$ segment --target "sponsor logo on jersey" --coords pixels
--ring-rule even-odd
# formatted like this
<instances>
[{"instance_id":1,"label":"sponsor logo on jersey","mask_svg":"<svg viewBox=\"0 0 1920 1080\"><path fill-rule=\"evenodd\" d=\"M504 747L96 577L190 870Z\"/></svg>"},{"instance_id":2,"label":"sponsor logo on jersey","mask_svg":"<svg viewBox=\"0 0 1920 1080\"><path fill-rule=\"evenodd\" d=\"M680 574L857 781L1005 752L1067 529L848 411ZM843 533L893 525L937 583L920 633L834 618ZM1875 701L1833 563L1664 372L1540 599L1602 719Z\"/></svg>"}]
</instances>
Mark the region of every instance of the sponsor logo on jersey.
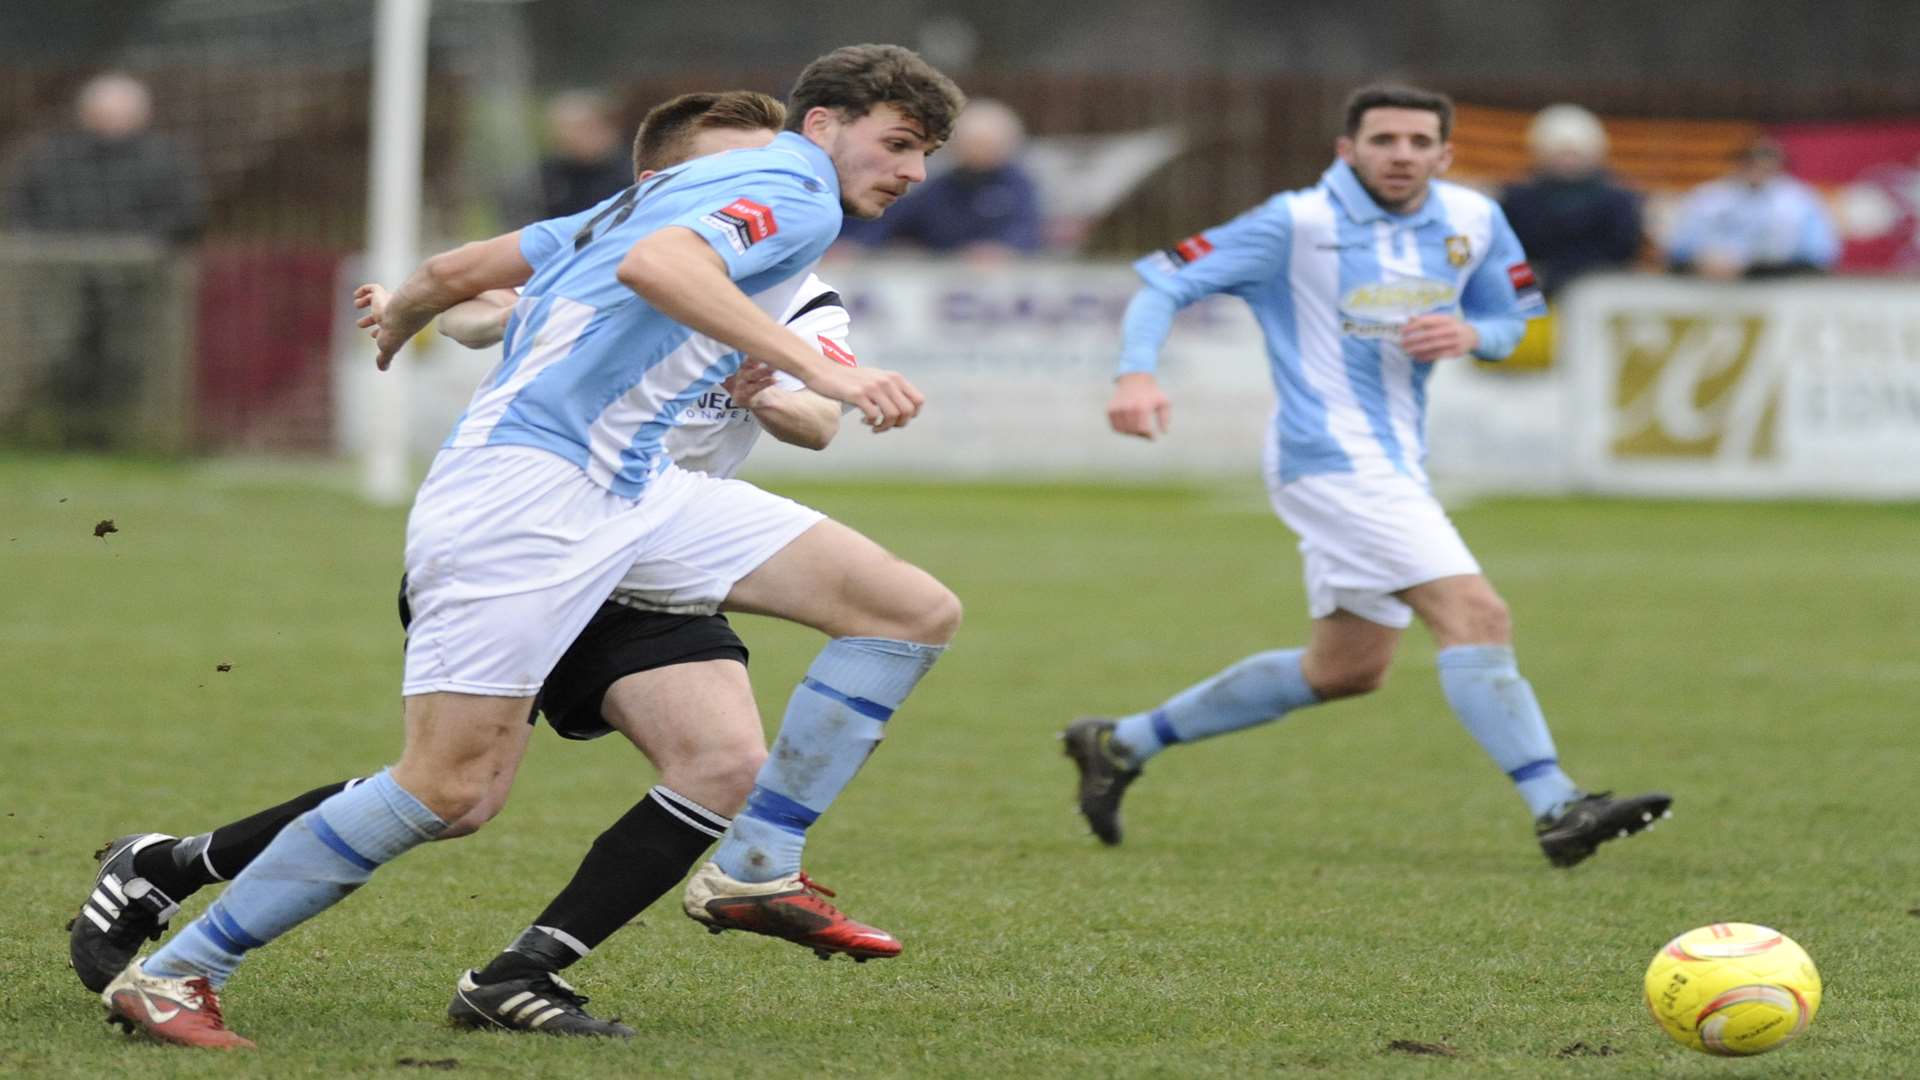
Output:
<instances>
[{"instance_id":1,"label":"sponsor logo on jersey","mask_svg":"<svg viewBox=\"0 0 1920 1080\"><path fill-rule=\"evenodd\" d=\"M769 207L745 198L738 198L725 207L702 216L700 220L720 233L738 254L744 254L752 245L777 233L778 226L773 213Z\"/></svg>"},{"instance_id":2,"label":"sponsor logo on jersey","mask_svg":"<svg viewBox=\"0 0 1920 1080\"><path fill-rule=\"evenodd\" d=\"M822 353L829 359L844 366L853 367L858 367L855 355L825 335L817 335L817 339L821 348Z\"/></svg>"},{"instance_id":3,"label":"sponsor logo on jersey","mask_svg":"<svg viewBox=\"0 0 1920 1080\"><path fill-rule=\"evenodd\" d=\"M1453 235L1445 238L1445 243L1449 264L1455 268L1465 267L1472 257L1472 250L1469 238L1463 235Z\"/></svg>"},{"instance_id":4,"label":"sponsor logo on jersey","mask_svg":"<svg viewBox=\"0 0 1920 1080\"><path fill-rule=\"evenodd\" d=\"M1183 267L1214 251L1214 245L1201 234L1196 234L1181 241L1172 247L1165 250L1165 254L1176 267Z\"/></svg>"},{"instance_id":5,"label":"sponsor logo on jersey","mask_svg":"<svg viewBox=\"0 0 1920 1080\"><path fill-rule=\"evenodd\" d=\"M1508 276L1516 294L1516 300L1523 305L1531 305L1545 302L1539 289L1536 278L1529 264L1523 261L1508 267Z\"/></svg>"},{"instance_id":6,"label":"sponsor logo on jersey","mask_svg":"<svg viewBox=\"0 0 1920 1080\"><path fill-rule=\"evenodd\" d=\"M1456 302L1458 293L1453 283L1435 280L1414 278L1373 283L1356 287L1343 296L1340 303L1343 331L1352 336L1381 338L1396 337L1406 322L1417 316L1448 308Z\"/></svg>"}]
</instances>

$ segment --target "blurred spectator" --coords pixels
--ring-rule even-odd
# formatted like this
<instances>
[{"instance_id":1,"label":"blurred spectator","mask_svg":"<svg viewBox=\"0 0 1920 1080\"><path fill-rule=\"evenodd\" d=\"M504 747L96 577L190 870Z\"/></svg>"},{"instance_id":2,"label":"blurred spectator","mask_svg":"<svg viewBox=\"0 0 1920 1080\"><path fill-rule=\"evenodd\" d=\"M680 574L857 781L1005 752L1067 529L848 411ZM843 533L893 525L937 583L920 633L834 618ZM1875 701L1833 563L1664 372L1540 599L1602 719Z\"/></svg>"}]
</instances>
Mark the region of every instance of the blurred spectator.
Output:
<instances>
[{"instance_id":1,"label":"blurred spectator","mask_svg":"<svg viewBox=\"0 0 1920 1080\"><path fill-rule=\"evenodd\" d=\"M908 194L881 219L868 222L849 218L843 225L842 238L860 246L910 245L941 253L961 253L974 258L994 259L1035 252L1041 245L1040 213L1035 183L1015 160L1024 137L1024 125L1012 109L997 101L978 98L969 103L957 121L950 141L941 152L953 158L953 167Z\"/></svg>"},{"instance_id":2,"label":"blurred spectator","mask_svg":"<svg viewBox=\"0 0 1920 1080\"><path fill-rule=\"evenodd\" d=\"M1535 169L1528 180L1507 189L1500 203L1526 254L1548 299L1581 274L1630 266L1638 255L1642 241L1641 203L1638 195L1617 182L1605 168L1608 139L1597 117L1578 105L1556 103L1538 112L1526 134Z\"/></svg>"},{"instance_id":3,"label":"blurred spectator","mask_svg":"<svg viewBox=\"0 0 1920 1080\"><path fill-rule=\"evenodd\" d=\"M592 92L578 91L556 95L545 110L549 154L539 164L540 205L538 219L566 216L585 209L635 183L627 135L619 129L606 99Z\"/></svg>"},{"instance_id":4,"label":"blurred spectator","mask_svg":"<svg viewBox=\"0 0 1920 1080\"><path fill-rule=\"evenodd\" d=\"M150 388L177 385L183 279L172 253L201 234L207 208L197 166L184 145L150 128L153 101L144 83L124 73L106 73L85 82L76 99L76 127L47 135L25 149L5 189L6 225L37 235L28 261L8 268L30 280L30 299L17 314L32 379L53 409L54 438L65 446L93 449L128 445L142 437L154 411L169 408L144 398Z\"/></svg>"},{"instance_id":5,"label":"blurred spectator","mask_svg":"<svg viewBox=\"0 0 1920 1080\"><path fill-rule=\"evenodd\" d=\"M99 75L85 84L77 97L77 128L51 134L27 151L7 191L7 219L13 228L68 233L136 235L177 243L195 239L204 223L204 197L196 168L185 148L167 135L150 131L151 99L145 84L121 72Z\"/></svg>"},{"instance_id":6,"label":"blurred spectator","mask_svg":"<svg viewBox=\"0 0 1920 1080\"><path fill-rule=\"evenodd\" d=\"M1731 176L1701 185L1689 194L1678 210L1667 251L1668 264L1677 272L1689 272L1713 279L1752 278L1827 271L1838 258L1840 246L1833 224L1819 196L1806 184L1785 175L1786 157L1779 144L1762 138L1739 153Z\"/></svg>"}]
</instances>

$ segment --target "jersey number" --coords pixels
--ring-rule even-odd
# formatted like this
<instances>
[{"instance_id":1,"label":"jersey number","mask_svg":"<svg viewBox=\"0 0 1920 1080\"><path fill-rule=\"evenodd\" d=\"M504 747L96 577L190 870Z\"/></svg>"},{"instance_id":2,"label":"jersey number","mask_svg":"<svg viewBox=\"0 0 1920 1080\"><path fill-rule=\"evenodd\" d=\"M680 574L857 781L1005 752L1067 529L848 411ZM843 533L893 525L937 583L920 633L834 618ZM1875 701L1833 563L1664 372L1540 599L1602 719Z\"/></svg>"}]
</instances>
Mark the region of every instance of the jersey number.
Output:
<instances>
[{"instance_id":1,"label":"jersey number","mask_svg":"<svg viewBox=\"0 0 1920 1080\"><path fill-rule=\"evenodd\" d=\"M643 184L637 183L625 189L617 199L591 218L575 235L573 245L575 252L581 251L599 236L621 225L629 218L643 198L657 189L665 182L677 174L678 170L671 170L656 174Z\"/></svg>"}]
</instances>

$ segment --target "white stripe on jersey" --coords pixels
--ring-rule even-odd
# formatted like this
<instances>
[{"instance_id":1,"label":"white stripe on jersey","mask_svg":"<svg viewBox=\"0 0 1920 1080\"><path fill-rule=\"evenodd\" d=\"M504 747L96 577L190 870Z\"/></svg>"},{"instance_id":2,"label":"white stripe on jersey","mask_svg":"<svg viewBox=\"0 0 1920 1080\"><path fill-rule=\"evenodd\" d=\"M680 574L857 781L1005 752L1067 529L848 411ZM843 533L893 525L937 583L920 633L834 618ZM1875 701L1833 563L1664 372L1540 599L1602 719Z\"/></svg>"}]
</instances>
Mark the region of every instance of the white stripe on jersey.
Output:
<instances>
[{"instance_id":1,"label":"white stripe on jersey","mask_svg":"<svg viewBox=\"0 0 1920 1080\"><path fill-rule=\"evenodd\" d=\"M730 478L741 468L763 430L757 420L743 409L721 410L694 405L682 408L679 422L663 440L669 457L681 468L721 478ZM821 306L800 317L797 313L817 298L834 292L833 287L812 274L808 274L782 314L784 324L820 352L819 337L824 336L846 348L849 317L844 307L836 305ZM799 380L781 371L775 374L775 386L788 392L805 389Z\"/></svg>"},{"instance_id":2,"label":"white stripe on jersey","mask_svg":"<svg viewBox=\"0 0 1920 1080\"><path fill-rule=\"evenodd\" d=\"M565 297L552 298L547 317L531 344L525 359L504 383L479 392L446 444L450 446L481 446L487 443L493 431L522 389L544 369L566 358L571 353L574 343L596 313L596 309ZM519 304L532 304L530 300L523 298Z\"/></svg>"},{"instance_id":3,"label":"white stripe on jersey","mask_svg":"<svg viewBox=\"0 0 1920 1080\"><path fill-rule=\"evenodd\" d=\"M603 410L587 431L589 450L587 474L596 484L610 487L623 465L622 457L629 450L656 450L667 430L665 426L650 446L635 446L635 440L644 424L655 421L671 426L680 406L668 404L695 386L711 385L715 381L701 378L715 363L735 352L732 348L704 335L694 334L648 369L640 380ZM666 459L658 457L655 469Z\"/></svg>"},{"instance_id":4,"label":"white stripe on jersey","mask_svg":"<svg viewBox=\"0 0 1920 1080\"><path fill-rule=\"evenodd\" d=\"M1435 181L1431 186L1432 197L1439 198L1453 233L1467 238L1471 260L1465 266L1458 268L1459 280L1463 283L1490 253L1493 241L1493 212L1496 204L1478 193L1459 185Z\"/></svg>"},{"instance_id":5,"label":"white stripe on jersey","mask_svg":"<svg viewBox=\"0 0 1920 1080\"><path fill-rule=\"evenodd\" d=\"M1375 339L1378 349L1388 425L1398 445L1402 465L1415 480L1426 482L1420 461L1424 455L1420 433L1421 420L1412 389L1413 361L1400 346L1397 336ZM1376 257L1379 261L1383 281L1398 276L1417 280L1426 277L1422 264L1418 239L1411 230L1401 230L1385 220L1374 223Z\"/></svg>"},{"instance_id":6,"label":"white stripe on jersey","mask_svg":"<svg viewBox=\"0 0 1920 1080\"><path fill-rule=\"evenodd\" d=\"M1288 204L1296 230L1289 256L1289 280L1295 300L1294 310L1303 378L1325 406L1325 429L1352 463L1378 458L1378 447L1347 375L1343 346L1344 336L1340 320L1340 258L1333 248L1340 243L1338 223L1340 211L1326 191L1308 190L1291 196Z\"/></svg>"},{"instance_id":7,"label":"white stripe on jersey","mask_svg":"<svg viewBox=\"0 0 1920 1080\"><path fill-rule=\"evenodd\" d=\"M697 332L651 367L638 382L606 408L587 430L589 457L587 474L594 482L610 488L623 466L622 456L628 451L658 451L672 427L678 425L681 409L738 367L738 359L718 378L703 377L714 364L737 353L735 349ZM780 319L805 281L816 281L810 271L785 280L749 297L755 304L775 319ZM662 426L657 436L641 446L633 443L645 425L658 421ZM669 455L656 455L654 469L662 468Z\"/></svg>"}]
</instances>

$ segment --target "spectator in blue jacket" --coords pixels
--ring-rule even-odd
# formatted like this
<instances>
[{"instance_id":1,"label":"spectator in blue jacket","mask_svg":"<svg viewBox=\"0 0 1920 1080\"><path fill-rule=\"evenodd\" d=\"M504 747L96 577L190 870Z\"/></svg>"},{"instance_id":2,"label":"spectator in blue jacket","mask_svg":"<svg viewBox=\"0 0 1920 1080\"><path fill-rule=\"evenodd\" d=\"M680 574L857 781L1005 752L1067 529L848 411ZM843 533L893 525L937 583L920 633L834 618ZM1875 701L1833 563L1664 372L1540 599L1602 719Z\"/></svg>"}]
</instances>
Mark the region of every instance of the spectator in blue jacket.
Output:
<instances>
[{"instance_id":1,"label":"spectator in blue jacket","mask_svg":"<svg viewBox=\"0 0 1920 1080\"><path fill-rule=\"evenodd\" d=\"M1817 192L1786 174L1786 155L1778 143L1762 138L1744 149L1736 159L1734 172L1728 177L1701 185L1690 193L1678 211L1666 255L1673 270L1716 279L1753 278L1828 271L1837 260L1841 249L1833 223Z\"/></svg>"},{"instance_id":2,"label":"spectator in blue jacket","mask_svg":"<svg viewBox=\"0 0 1920 1080\"><path fill-rule=\"evenodd\" d=\"M989 259L1034 253L1043 245L1037 189L1029 175L1015 160L1024 137L1024 126L1012 109L997 101L978 99L971 101L957 121L944 153L954 158L954 166L905 197L882 218L868 223L848 218L841 238L863 247L912 246L939 253L955 253Z\"/></svg>"}]
</instances>

